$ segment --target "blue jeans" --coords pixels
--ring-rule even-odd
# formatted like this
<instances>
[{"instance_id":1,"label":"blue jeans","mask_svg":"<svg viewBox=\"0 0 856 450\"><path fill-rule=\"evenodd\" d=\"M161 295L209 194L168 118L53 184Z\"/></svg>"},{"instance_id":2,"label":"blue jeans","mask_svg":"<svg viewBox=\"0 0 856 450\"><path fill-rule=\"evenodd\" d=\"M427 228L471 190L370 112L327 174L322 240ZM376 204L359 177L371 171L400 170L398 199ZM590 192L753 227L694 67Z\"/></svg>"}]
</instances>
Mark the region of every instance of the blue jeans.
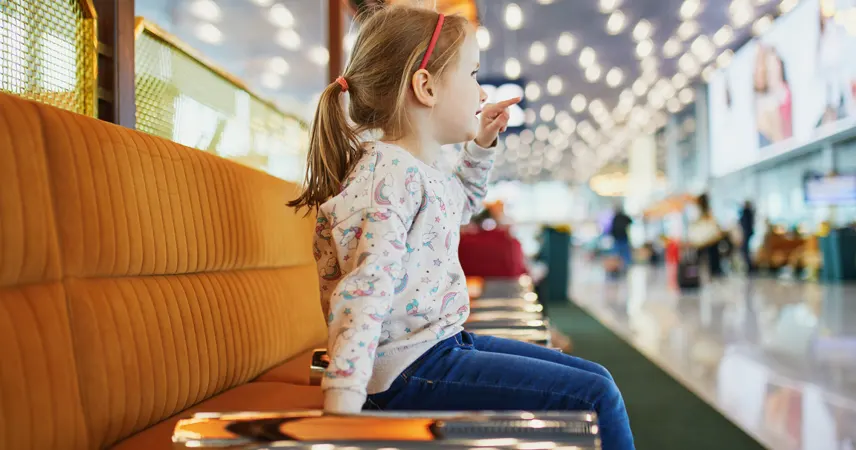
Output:
<instances>
[{"instance_id":1,"label":"blue jeans","mask_svg":"<svg viewBox=\"0 0 856 450\"><path fill-rule=\"evenodd\" d=\"M614 248L619 257L621 258L625 269L629 268L632 263L632 249L630 244L628 240L620 240L616 239L614 242Z\"/></svg>"},{"instance_id":2,"label":"blue jeans","mask_svg":"<svg viewBox=\"0 0 856 450\"><path fill-rule=\"evenodd\" d=\"M386 392L369 396L366 409L410 411L420 410L435 411L471 411L475 410L514 411L568 411L572 410L595 411L598 415L604 450L634 449L633 439L623 399L612 377L605 368L597 364L550 349L522 342L463 332L436 345L400 375Z\"/></svg>"}]
</instances>

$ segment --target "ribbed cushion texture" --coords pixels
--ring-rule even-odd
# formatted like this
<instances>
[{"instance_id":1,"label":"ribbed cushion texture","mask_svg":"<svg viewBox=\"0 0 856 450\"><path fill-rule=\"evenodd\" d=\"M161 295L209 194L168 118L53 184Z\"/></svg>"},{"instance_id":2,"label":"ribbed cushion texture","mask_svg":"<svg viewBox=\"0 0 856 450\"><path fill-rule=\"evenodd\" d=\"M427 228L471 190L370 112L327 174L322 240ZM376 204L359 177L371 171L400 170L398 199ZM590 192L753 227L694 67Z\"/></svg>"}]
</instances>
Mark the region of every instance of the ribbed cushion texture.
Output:
<instances>
[{"instance_id":1,"label":"ribbed cushion texture","mask_svg":"<svg viewBox=\"0 0 856 450\"><path fill-rule=\"evenodd\" d=\"M326 331L318 299L317 279L310 246L313 221L285 206L298 189L290 183L194 149L86 117L0 94L0 337L6 349L0 355L0 448L105 448L231 388L245 384L262 373L326 340Z\"/></svg>"}]
</instances>

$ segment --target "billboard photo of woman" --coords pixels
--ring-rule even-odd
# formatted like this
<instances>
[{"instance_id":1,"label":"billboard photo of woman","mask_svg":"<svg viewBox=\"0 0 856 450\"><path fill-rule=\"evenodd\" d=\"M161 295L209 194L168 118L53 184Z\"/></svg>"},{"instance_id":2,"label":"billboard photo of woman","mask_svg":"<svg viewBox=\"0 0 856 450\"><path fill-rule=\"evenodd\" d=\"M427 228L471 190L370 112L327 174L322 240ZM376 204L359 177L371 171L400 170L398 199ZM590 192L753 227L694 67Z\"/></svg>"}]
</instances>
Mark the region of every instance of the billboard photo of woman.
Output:
<instances>
[{"instance_id":1,"label":"billboard photo of woman","mask_svg":"<svg viewBox=\"0 0 856 450\"><path fill-rule=\"evenodd\" d=\"M825 108L816 125L821 126L856 114L856 64L854 64L853 49L856 44L856 37L850 35L844 27L837 21L835 16L828 13L821 8L819 19L820 32L818 41L817 56L817 70L824 86ZM847 8L854 8L854 5L847 5Z\"/></svg>"},{"instance_id":2,"label":"billboard photo of woman","mask_svg":"<svg viewBox=\"0 0 856 450\"><path fill-rule=\"evenodd\" d=\"M763 148L771 144L779 142L789 138L793 135L792 100L791 90L786 73L784 62L774 48L763 44L759 44L756 55L753 77L754 81L756 122L758 131L759 147Z\"/></svg>"}]
</instances>

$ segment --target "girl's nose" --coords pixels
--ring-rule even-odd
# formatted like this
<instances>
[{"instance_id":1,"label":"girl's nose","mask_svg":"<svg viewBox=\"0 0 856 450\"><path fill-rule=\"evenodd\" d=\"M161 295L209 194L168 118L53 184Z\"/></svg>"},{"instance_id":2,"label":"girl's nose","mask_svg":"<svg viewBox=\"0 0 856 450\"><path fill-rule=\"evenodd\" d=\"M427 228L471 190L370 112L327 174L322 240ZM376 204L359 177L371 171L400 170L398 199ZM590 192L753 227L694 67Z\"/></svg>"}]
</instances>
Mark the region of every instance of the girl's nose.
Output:
<instances>
[{"instance_id":1,"label":"girl's nose","mask_svg":"<svg viewBox=\"0 0 856 450\"><path fill-rule=\"evenodd\" d=\"M481 103L485 103L487 100L487 94L485 90L480 86L479 87L480 101Z\"/></svg>"}]
</instances>

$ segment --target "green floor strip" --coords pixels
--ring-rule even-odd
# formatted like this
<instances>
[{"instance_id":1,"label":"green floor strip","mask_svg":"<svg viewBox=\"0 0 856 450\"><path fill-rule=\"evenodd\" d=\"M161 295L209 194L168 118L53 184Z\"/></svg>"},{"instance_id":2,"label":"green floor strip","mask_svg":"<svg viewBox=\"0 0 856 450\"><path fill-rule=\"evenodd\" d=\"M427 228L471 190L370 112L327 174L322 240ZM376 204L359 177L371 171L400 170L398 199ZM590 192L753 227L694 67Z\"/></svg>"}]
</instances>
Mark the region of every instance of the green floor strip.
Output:
<instances>
[{"instance_id":1,"label":"green floor strip","mask_svg":"<svg viewBox=\"0 0 856 450\"><path fill-rule=\"evenodd\" d=\"M610 370L624 396L638 450L690 449L697 450L726 450L763 449L758 443L624 341L575 304L549 304L549 313L552 323L573 340L573 355L597 362Z\"/></svg>"}]
</instances>

